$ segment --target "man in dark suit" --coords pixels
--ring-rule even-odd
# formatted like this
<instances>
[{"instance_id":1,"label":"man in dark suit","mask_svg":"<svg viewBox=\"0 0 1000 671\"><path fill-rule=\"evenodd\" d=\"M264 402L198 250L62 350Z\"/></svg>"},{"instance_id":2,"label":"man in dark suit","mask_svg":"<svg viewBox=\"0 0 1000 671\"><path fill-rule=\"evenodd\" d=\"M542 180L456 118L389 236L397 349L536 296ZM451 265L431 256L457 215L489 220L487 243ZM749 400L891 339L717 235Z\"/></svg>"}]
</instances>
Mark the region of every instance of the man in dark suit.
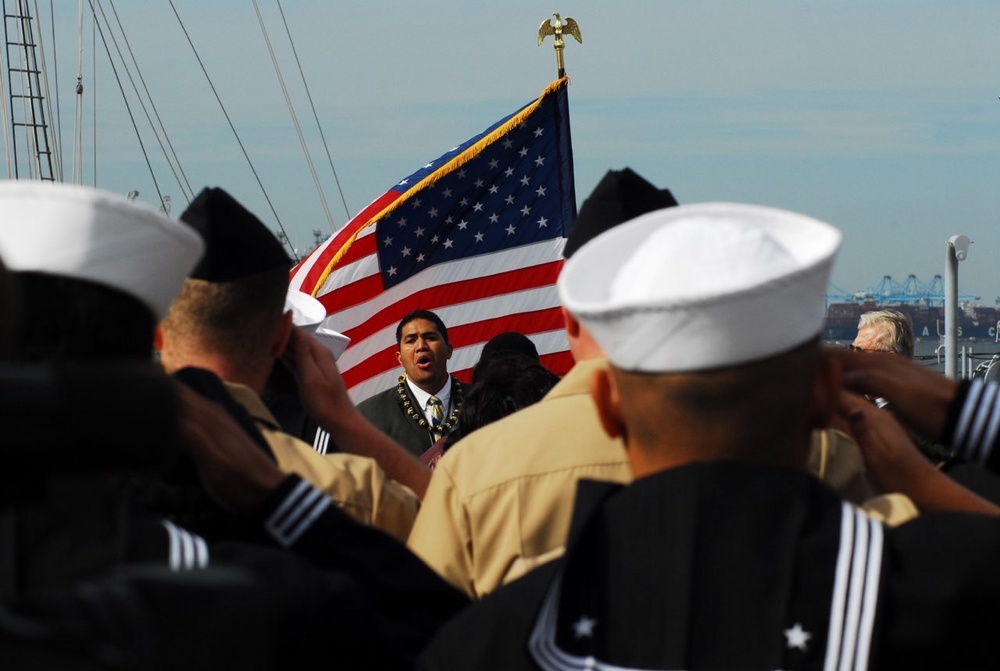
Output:
<instances>
[{"instance_id":1,"label":"man in dark suit","mask_svg":"<svg viewBox=\"0 0 1000 671\"><path fill-rule=\"evenodd\" d=\"M382 392L358 404L358 409L371 423L415 455L419 456L428 449L456 422L461 406L463 388L461 383L449 375L447 365L453 351L444 322L433 312L426 310L416 310L403 317L396 329L397 357L404 370L395 387Z\"/></svg>"}]
</instances>

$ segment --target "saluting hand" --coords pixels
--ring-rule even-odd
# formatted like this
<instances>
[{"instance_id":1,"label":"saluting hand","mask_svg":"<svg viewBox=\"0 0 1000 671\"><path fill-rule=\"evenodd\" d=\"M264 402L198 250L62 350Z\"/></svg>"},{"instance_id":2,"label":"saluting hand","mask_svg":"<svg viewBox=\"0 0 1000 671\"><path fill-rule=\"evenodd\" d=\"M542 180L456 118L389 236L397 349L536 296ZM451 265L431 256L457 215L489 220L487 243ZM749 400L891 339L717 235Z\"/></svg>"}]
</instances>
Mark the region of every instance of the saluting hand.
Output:
<instances>
[{"instance_id":1,"label":"saluting hand","mask_svg":"<svg viewBox=\"0 0 1000 671\"><path fill-rule=\"evenodd\" d=\"M826 352L839 362L844 372L843 385L846 389L873 397L883 397L889 401L889 407L899 420L922 435L933 440L939 439L944 429L950 402L956 394L958 383L925 367L921 366L898 354L886 352L862 352L839 348L827 348Z\"/></svg>"},{"instance_id":2,"label":"saluting hand","mask_svg":"<svg viewBox=\"0 0 1000 671\"><path fill-rule=\"evenodd\" d=\"M375 459L389 477L409 487L419 497L423 496L430 478L431 471L392 439L370 424L356 408L351 400L332 353L315 339L294 329L283 358L297 380L300 397L304 407L329 434L342 451Z\"/></svg>"},{"instance_id":3,"label":"saluting hand","mask_svg":"<svg viewBox=\"0 0 1000 671\"><path fill-rule=\"evenodd\" d=\"M297 380L301 400L305 409L324 427L336 422L339 414L354 411L354 406L348 394L342 377L332 353L314 338L294 329L282 358Z\"/></svg>"},{"instance_id":4,"label":"saluting hand","mask_svg":"<svg viewBox=\"0 0 1000 671\"><path fill-rule=\"evenodd\" d=\"M860 448L868 470L875 482L886 493L900 493L908 496L921 511L946 510L1000 515L1000 508L968 490L937 469L924 457L892 414L879 409L862 396L845 391L840 394L839 414L846 422L853 437Z\"/></svg>"}]
</instances>

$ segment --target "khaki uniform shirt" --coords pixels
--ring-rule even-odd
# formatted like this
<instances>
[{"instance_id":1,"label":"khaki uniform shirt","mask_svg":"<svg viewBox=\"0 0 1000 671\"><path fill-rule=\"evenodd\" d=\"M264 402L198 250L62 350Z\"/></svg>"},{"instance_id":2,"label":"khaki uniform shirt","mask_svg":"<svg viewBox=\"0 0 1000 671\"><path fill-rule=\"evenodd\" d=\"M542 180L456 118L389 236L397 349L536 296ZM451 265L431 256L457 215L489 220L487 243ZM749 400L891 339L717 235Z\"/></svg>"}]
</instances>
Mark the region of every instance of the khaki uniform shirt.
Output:
<instances>
[{"instance_id":1,"label":"khaki uniform shirt","mask_svg":"<svg viewBox=\"0 0 1000 671\"><path fill-rule=\"evenodd\" d=\"M419 507L419 499L408 487L388 478L375 460L355 455L341 453L321 455L303 441L281 431L277 422L254 391L241 384L225 383L230 392L255 420L276 459L278 467L284 472L297 474L308 480L333 500L336 505L360 522L382 529L402 541L406 540Z\"/></svg>"},{"instance_id":2,"label":"khaki uniform shirt","mask_svg":"<svg viewBox=\"0 0 1000 671\"><path fill-rule=\"evenodd\" d=\"M408 547L447 580L474 598L480 598L538 565L562 555L579 479L590 479L626 483L633 479L621 440L608 438L599 422L587 385L594 370L607 366L606 360L579 361L571 371L538 403L483 428L462 439L438 461L408 541ZM817 431L810 461L810 471L819 474L836 490L847 489L853 502L875 518L894 525L916 516L916 508L905 496L891 495L870 499L878 493L864 479L864 467L857 446L844 434L824 437Z\"/></svg>"},{"instance_id":3,"label":"khaki uniform shirt","mask_svg":"<svg viewBox=\"0 0 1000 671\"><path fill-rule=\"evenodd\" d=\"M482 596L533 567L561 555L572 513L577 481L584 478L620 482L631 482L631 473L621 441L609 438L601 426L587 387L591 372L606 364L605 360L579 362L540 402L470 434L443 455L438 462L407 545L444 578L473 597Z\"/></svg>"},{"instance_id":4,"label":"khaki uniform shirt","mask_svg":"<svg viewBox=\"0 0 1000 671\"><path fill-rule=\"evenodd\" d=\"M859 448L850 436L836 429L814 431L812 445L807 464L808 471L815 475L846 500L861 508L867 515L890 526L896 526L918 516L918 511L915 505L907 496L896 493L883 494L871 482L867 476L865 464Z\"/></svg>"}]
</instances>

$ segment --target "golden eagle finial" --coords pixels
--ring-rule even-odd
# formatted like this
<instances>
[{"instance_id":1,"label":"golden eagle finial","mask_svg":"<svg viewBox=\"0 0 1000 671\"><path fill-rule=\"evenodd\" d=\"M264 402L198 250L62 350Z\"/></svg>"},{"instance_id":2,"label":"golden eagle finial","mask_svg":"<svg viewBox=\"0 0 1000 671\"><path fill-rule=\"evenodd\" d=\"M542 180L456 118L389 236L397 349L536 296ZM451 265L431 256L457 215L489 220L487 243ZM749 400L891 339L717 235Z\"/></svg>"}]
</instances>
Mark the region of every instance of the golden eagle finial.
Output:
<instances>
[{"instance_id":1,"label":"golden eagle finial","mask_svg":"<svg viewBox=\"0 0 1000 671\"><path fill-rule=\"evenodd\" d=\"M555 20L544 19L538 31L538 45L541 46L546 35L554 35L554 48L556 52L559 78L565 76L565 70L563 54L565 46L563 35L567 34L573 37L582 45L582 37L577 22L568 16L564 21L558 13L554 13Z\"/></svg>"}]
</instances>

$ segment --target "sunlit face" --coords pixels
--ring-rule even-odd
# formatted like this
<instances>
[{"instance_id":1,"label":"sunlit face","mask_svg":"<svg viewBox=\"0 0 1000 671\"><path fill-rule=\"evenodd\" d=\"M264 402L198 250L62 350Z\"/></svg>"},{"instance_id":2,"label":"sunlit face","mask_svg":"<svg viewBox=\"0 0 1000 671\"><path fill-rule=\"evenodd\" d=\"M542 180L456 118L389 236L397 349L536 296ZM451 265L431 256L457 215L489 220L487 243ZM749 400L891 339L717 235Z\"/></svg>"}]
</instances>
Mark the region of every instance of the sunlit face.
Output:
<instances>
[{"instance_id":1,"label":"sunlit face","mask_svg":"<svg viewBox=\"0 0 1000 671\"><path fill-rule=\"evenodd\" d=\"M446 341L433 322L419 318L411 321L403 326L397 357L409 380L428 393L434 394L443 387L448 378L447 362L452 354L452 348Z\"/></svg>"},{"instance_id":2,"label":"sunlit face","mask_svg":"<svg viewBox=\"0 0 1000 671\"><path fill-rule=\"evenodd\" d=\"M884 346L879 340L885 337L884 329L876 324L860 328L855 340L852 345L853 349L868 351L886 351Z\"/></svg>"}]
</instances>

